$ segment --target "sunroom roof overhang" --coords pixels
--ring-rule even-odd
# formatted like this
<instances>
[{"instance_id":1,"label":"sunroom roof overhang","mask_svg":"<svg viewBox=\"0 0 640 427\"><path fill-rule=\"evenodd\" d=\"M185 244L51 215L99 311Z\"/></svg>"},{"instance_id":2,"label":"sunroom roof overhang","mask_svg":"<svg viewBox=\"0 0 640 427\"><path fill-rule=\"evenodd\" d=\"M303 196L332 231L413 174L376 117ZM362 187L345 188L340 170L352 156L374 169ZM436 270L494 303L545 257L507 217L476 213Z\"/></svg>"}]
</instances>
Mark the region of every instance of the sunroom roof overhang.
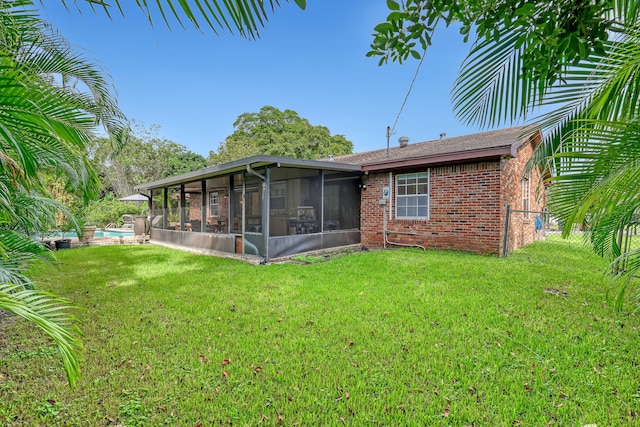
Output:
<instances>
[{"instance_id":1,"label":"sunroom roof overhang","mask_svg":"<svg viewBox=\"0 0 640 427\"><path fill-rule=\"evenodd\" d=\"M341 163L331 161L309 160L277 156L258 155L223 164L211 166L187 173L155 181L134 186L135 191L146 190L153 190L185 184L197 181L231 174L243 171L249 166L253 169L269 166L297 168L352 172L360 172L362 169L360 165Z\"/></svg>"}]
</instances>

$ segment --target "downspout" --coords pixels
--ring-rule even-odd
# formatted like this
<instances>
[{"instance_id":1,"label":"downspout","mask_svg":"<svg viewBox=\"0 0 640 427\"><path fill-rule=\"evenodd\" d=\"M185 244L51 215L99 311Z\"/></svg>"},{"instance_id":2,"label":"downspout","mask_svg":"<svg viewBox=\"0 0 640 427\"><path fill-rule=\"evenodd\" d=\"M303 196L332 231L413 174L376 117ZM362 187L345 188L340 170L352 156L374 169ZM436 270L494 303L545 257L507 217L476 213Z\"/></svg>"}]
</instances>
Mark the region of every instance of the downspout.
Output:
<instances>
[{"instance_id":1,"label":"downspout","mask_svg":"<svg viewBox=\"0 0 640 427\"><path fill-rule=\"evenodd\" d=\"M389 171L389 211L388 218L390 222L392 220L393 202L392 204L393 198L393 193L394 195L393 188L394 190L393 183L393 173Z\"/></svg>"},{"instance_id":2,"label":"downspout","mask_svg":"<svg viewBox=\"0 0 640 427\"><path fill-rule=\"evenodd\" d=\"M250 164L247 164L246 167L247 172L251 173L251 174L256 176L262 180L264 182L266 182L267 178L253 169L252 168Z\"/></svg>"},{"instance_id":3,"label":"downspout","mask_svg":"<svg viewBox=\"0 0 640 427\"><path fill-rule=\"evenodd\" d=\"M379 203L383 204L383 248L386 249L387 247L387 215L386 211L387 207L387 200L383 200Z\"/></svg>"},{"instance_id":4,"label":"downspout","mask_svg":"<svg viewBox=\"0 0 640 427\"><path fill-rule=\"evenodd\" d=\"M262 175L253 169L250 164L247 164L246 167L247 172L257 177L263 181L262 191L263 207L262 211L263 227L263 233L265 260L264 258L263 262L268 262L269 260L268 242L269 230L269 196L268 198L270 184L269 180L270 172L267 167L267 176ZM244 216L243 221L244 223Z\"/></svg>"}]
</instances>

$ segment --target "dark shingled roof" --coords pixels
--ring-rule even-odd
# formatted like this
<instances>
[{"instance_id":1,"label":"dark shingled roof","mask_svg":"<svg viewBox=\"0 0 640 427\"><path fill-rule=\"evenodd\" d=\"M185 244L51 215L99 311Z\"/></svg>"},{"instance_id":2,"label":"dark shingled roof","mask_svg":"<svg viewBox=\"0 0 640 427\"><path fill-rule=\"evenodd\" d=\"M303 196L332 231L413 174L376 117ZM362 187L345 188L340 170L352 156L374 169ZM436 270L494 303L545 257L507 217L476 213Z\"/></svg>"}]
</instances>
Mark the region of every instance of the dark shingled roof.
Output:
<instances>
[{"instance_id":1,"label":"dark shingled roof","mask_svg":"<svg viewBox=\"0 0 640 427\"><path fill-rule=\"evenodd\" d=\"M410 144L404 147L396 146L390 147L388 157L386 148L378 150L334 157L334 162L362 165L364 170L370 170L387 168L395 166L423 164L448 163L460 161L496 157L503 155L515 156L518 148L524 141L521 136L527 128L526 126L516 127L436 140Z\"/></svg>"}]
</instances>

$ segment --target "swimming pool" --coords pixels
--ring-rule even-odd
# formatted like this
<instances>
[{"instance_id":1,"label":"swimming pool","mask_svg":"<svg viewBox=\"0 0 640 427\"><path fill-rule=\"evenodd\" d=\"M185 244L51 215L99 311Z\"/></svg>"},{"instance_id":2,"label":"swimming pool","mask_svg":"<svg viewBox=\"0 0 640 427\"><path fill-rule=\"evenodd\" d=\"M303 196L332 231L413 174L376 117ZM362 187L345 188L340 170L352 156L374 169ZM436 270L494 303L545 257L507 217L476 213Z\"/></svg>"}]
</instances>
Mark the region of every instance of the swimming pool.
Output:
<instances>
[{"instance_id":1,"label":"swimming pool","mask_svg":"<svg viewBox=\"0 0 640 427\"><path fill-rule=\"evenodd\" d=\"M100 229L96 229L94 236L94 238L113 237L133 237L135 232L131 231L107 230ZM47 233L42 236L44 238L76 238L78 237L76 232L53 232L51 233Z\"/></svg>"}]
</instances>

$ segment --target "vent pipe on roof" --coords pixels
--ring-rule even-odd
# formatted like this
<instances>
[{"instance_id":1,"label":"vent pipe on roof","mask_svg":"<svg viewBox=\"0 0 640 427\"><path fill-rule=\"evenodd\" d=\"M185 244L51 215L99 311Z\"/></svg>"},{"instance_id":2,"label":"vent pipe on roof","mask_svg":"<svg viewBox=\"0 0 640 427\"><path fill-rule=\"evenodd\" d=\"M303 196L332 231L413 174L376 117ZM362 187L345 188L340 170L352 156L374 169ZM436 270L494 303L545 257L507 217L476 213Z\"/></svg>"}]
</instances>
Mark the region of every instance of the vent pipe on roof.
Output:
<instances>
[{"instance_id":1,"label":"vent pipe on roof","mask_svg":"<svg viewBox=\"0 0 640 427\"><path fill-rule=\"evenodd\" d=\"M398 140L400 147L405 147L408 145L409 141L409 137L405 136L402 136L398 138Z\"/></svg>"},{"instance_id":2,"label":"vent pipe on roof","mask_svg":"<svg viewBox=\"0 0 640 427\"><path fill-rule=\"evenodd\" d=\"M441 133L440 134L440 140L442 140L446 138L446 134L447 133L443 132Z\"/></svg>"},{"instance_id":3,"label":"vent pipe on roof","mask_svg":"<svg viewBox=\"0 0 640 427\"><path fill-rule=\"evenodd\" d=\"M394 134L395 134L396 131L389 126L387 126L386 133L387 145L386 156L389 157L390 155L390 151L389 153L390 147L389 145L390 141L390 136Z\"/></svg>"}]
</instances>

